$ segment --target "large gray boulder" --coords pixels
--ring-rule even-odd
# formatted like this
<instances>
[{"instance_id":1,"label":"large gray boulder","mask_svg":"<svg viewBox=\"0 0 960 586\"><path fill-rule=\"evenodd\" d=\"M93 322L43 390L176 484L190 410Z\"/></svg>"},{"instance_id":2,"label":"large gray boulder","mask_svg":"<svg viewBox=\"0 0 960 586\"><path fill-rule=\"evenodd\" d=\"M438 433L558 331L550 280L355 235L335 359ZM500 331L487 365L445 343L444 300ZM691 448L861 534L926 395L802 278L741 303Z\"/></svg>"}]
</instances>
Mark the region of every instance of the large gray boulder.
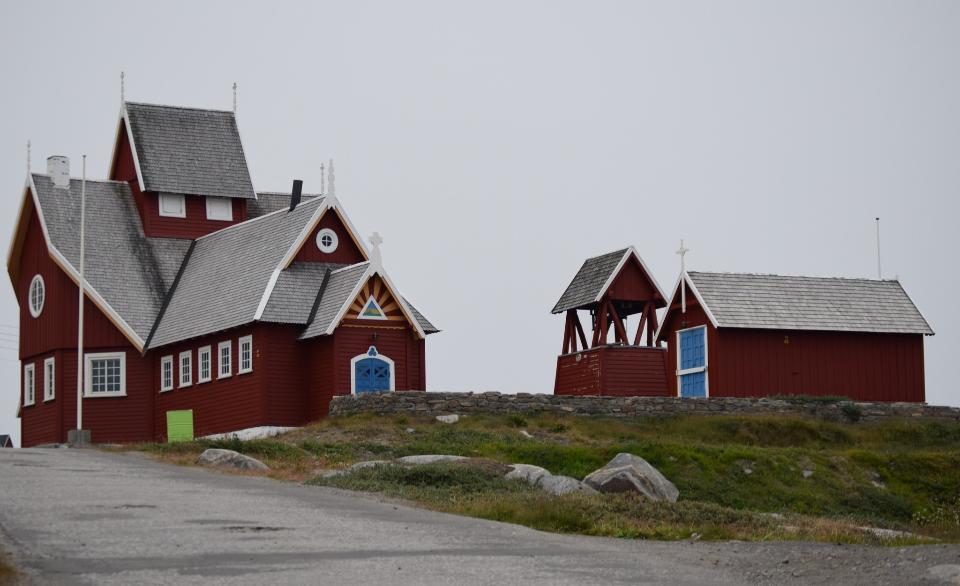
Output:
<instances>
[{"instance_id":1,"label":"large gray boulder","mask_svg":"<svg viewBox=\"0 0 960 586\"><path fill-rule=\"evenodd\" d=\"M322 478L333 478L345 475L355 471L378 466L389 466L394 464L390 461L380 460L374 460L372 461L362 461L354 464L344 469L330 471L323 474Z\"/></svg>"},{"instance_id":2,"label":"large gray boulder","mask_svg":"<svg viewBox=\"0 0 960 586\"><path fill-rule=\"evenodd\" d=\"M424 465L445 462L453 462L465 460L469 459L463 456L449 455L412 455L410 456L402 457L395 460L397 463L409 465Z\"/></svg>"},{"instance_id":3,"label":"large gray boulder","mask_svg":"<svg viewBox=\"0 0 960 586\"><path fill-rule=\"evenodd\" d=\"M545 477L551 476L550 472L542 467L525 464L510 464L511 471L506 474L504 478L508 480L522 480L531 485L537 485L540 480Z\"/></svg>"},{"instance_id":4,"label":"large gray boulder","mask_svg":"<svg viewBox=\"0 0 960 586\"><path fill-rule=\"evenodd\" d=\"M197 463L201 465L208 466L228 467L240 470L263 471L269 470L269 467L260 461L232 450L220 449L215 449L211 448L204 451L198 458Z\"/></svg>"},{"instance_id":5,"label":"large gray boulder","mask_svg":"<svg viewBox=\"0 0 960 586\"><path fill-rule=\"evenodd\" d=\"M548 475L541 478L538 483L542 490L557 496L574 493L595 494L598 492L591 487L572 477L556 475Z\"/></svg>"},{"instance_id":6,"label":"large gray boulder","mask_svg":"<svg viewBox=\"0 0 960 586\"><path fill-rule=\"evenodd\" d=\"M639 493L652 500L676 502L679 492L675 485L655 468L642 458L628 453L621 453L616 456L606 465L587 476L583 482L592 488L603 493L634 492Z\"/></svg>"}]
</instances>

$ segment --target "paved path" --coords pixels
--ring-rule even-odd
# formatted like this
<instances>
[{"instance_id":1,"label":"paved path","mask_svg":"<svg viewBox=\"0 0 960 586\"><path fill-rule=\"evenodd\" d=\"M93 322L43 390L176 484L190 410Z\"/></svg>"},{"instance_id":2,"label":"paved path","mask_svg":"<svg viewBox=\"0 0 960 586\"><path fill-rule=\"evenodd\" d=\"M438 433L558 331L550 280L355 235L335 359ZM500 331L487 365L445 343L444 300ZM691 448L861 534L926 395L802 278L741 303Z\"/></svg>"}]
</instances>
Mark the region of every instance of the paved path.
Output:
<instances>
[{"instance_id":1,"label":"paved path","mask_svg":"<svg viewBox=\"0 0 960 586\"><path fill-rule=\"evenodd\" d=\"M382 502L327 488L298 486L262 478L242 477L161 464L137 455L104 453L90 450L38 449L30 450L0 450L0 542L37 584L378 584L498 584L687 584L794 583L851 584L960 583L960 548L953 546L914 548L858 548L819 544L665 543L553 535L514 526L430 512Z\"/></svg>"}]
</instances>

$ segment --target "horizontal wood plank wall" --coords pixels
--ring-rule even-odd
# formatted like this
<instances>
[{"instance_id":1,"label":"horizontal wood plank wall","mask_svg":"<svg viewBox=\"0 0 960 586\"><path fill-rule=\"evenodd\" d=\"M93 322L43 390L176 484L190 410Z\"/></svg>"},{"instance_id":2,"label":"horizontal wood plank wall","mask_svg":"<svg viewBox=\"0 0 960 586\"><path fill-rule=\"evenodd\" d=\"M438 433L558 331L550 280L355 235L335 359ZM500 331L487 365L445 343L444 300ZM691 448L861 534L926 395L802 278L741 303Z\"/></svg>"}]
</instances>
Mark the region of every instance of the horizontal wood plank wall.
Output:
<instances>
[{"instance_id":1,"label":"horizontal wood plank wall","mask_svg":"<svg viewBox=\"0 0 960 586\"><path fill-rule=\"evenodd\" d=\"M351 237L344 223L335 210L327 210L322 217L295 257L294 262L315 262L338 263L350 265L365 261L363 255ZM339 247L331 253L324 253L317 247L316 238L319 231L325 229L332 229L337 235Z\"/></svg>"},{"instance_id":2,"label":"horizontal wood plank wall","mask_svg":"<svg viewBox=\"0 0 960 586\"><path fill-rule=\"evenodd\" d=\"M190 194L185 197L186 217L180 218L159 216L159 195L154 192L141 192L136 172L136 168L125 125L122 123L117 139L116 157L112 164L111 179L128 182L142 220L145 236L193 239L243 221L247 220L247 205L245 199L233 199L233 221L207 220L205 197Z\"/></svg>"},{"instance_id":3,"label":"horizontal wood plank wall","mask_svg":"<svg viewBox=\"0 0 960 586\"><path fill-rule=\"evenodd\" d=\"M257 324L254 331L254 353L264 364L265 372L263 393L264 417L261 425L282 426L299 426L308 422L308 346L297 340L301 327L276 324Z\"/></svg>"},{"instance_id":4,"label":"horizontal wood plank wall","mask_svg":"<svg viewBox=\"0 0 960 586\"><path fill-rule=\"evenodd\" d=\"M265 353L261 346L263 342L252 328L244 327L168 346L150 352L156 375L150 382L151 392L157 393L156 426L161 440L166 438L166 411L193 409L195 436L201 436L232 431L265 425L263 394L268 366ZM238 372L240 364L238 338L253 333L253 371L242 375ZM209 345L212 349L212 381L204 383L198 383L198 348ZM160 392L160 364L163 356L172 356L174 364L174 388L170 391ZM179 354L187 350L192 351L192 386L179 388L180 367ZM219 378L219 360L218 343L228 341L231 345L231 377Z\"/></svg>"},{"instance_id":5,"label":"horizontal wood plank wall","mask_svg":"<svg viewBox=\"0 0 960 586\"><path fill-rule=\"evenodd\" d=\"M895 401L924 402L923 339L921 335L733 329L722 329L720 333L724 369L720 377L711 379L711 394L715 396L735 396L739 397L784 394L799 394L821 396L845 396L862 401Z\"/></svg>"},{"instance_id":6,"label":"horizontal wood plank wall","mask_svg":"<svg viewBox=\"0 0 960 586\"><path fill-rule=\"evenodd\" d=\"M335 336L321 336L304 342L308 359L307 410L309 421L319 420L327 415L330 401L334 395L336 387L334 362L335 356Z\"/></svg>"},{"instance_id":7,"label":"horizontal wood plank wall","mask_svg":"<svg viewBox=\"0 0 960 586\"><path fill-rule=\"evenodd\" d=\"M596 395L600 394L601 359L599 349L580 353L580 360L577 359L578 354L569 354L558 356L554 395Z\"/></svg>"},{"instance_id":8,"label":"horizontal wood plank wall","mask_svg":"<svg viewBox=\"0 0 960 586\"><path fill-rule=\"evenodd\" d=\"M604 396L668 396L669 392L666 371L666 349L660 348L632 347L608 347L600 349L603 374L603 383L600 394Z\"/></svg>"}]
</instances>

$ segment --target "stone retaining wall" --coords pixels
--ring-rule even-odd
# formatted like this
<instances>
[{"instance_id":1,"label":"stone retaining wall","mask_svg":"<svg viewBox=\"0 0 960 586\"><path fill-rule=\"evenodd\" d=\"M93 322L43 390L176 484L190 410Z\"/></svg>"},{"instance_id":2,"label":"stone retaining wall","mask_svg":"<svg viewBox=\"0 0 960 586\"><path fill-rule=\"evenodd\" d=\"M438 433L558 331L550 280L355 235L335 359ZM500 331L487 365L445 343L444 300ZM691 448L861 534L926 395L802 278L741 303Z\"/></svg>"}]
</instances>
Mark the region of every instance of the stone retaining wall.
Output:
<instances>
[{"instance_id":1,"label":"stone retaining wall","mask_svg":"<svg viewBox=\"0 0 960 586\"><path fill-rule=\"evenodd\" d=\"M960 408L907 403L830 402L760 398L725 398L693 399L670 397L630 397L562 396L522 393L518 394L431 392L395 392L333 397L329 411L331 416L370 412L382 414L405 413L431 416L445 414L503 414L547 412L615 417L652 417L679 414L715 415L749 415L782 414L811 416L832 421L873 421L891 418L921 418L947 420L960 423Z\"/></svg>"}]
</instances>

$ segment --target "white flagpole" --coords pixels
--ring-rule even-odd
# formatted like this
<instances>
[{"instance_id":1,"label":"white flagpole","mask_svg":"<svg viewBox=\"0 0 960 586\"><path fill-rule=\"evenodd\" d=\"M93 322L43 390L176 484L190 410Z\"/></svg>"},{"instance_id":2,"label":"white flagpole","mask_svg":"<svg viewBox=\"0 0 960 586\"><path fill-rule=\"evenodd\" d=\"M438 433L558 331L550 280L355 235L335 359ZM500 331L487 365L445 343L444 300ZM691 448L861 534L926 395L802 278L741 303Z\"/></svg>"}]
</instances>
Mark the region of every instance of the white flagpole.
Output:
<instances>
[{"instance_id":1,"label":"white flagpole","mask_svg":"<svg viewBox=\"0 0 960 586\"><path fill-rule=\"evenodd\" d=\"M82 406L84 374L83 369L84 364L83 349L83 338L85 283L84 279L85 229L85 191L86 169L86 155L82 155L82 167L83 171L81 189L80 224L80 241L78 323L77 362L77 421L78 441L82 441L80 437L82 429Z\"/></svg>"}]
</instances>

